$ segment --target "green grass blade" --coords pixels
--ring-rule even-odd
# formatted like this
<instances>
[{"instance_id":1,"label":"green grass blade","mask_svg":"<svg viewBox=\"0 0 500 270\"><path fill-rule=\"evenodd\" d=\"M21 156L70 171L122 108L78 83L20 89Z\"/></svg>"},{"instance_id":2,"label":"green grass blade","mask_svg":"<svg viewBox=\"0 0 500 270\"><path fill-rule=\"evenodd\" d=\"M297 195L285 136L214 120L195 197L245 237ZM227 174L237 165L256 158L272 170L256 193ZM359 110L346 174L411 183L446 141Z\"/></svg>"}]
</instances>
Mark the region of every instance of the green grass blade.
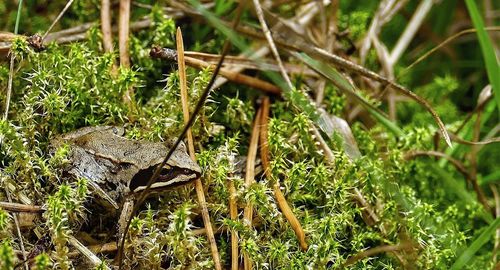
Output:
<instances>
[{"instance_id":1,"label":"green grass blade","mask_svg":"<svg viewBox=\"0 0 500 270\"><path fill-rule=\"evenodd\" d=\"M229 27L226 25L215 15L206 9L199 1L195 0L189 0L188 2L207 19L207 21L224 34L231 42L233 44L241 50L243 51L247 46L244 40Z\"/></svg>"},{"instance_id":2,"label":"green grass blade","mask_svg":"<svg viewBox=\"0 0 500 270\"><path fill-rule=\"evenodd\" d=\"M470 246L463 252L455 262L450 269L452 270L463 269L469 260L472 259L475 254L482 246L490 241L492 236L495 231L500 225L500 218L496 218L485 230L478 238L474 240Z\"/></svg>"},{"instance_id":3,"label":"green grass blade","mask_svg":"<svg viewBox=\"0 0 500 270\"><path fill-rule=\"evenodd\" d=\"M21 14L23 0L20 0L18 4L18 10L17 12L15 25L14 34L16 34L17 36L18 32L19 26Z\"/></svg>"},{"instance_id":4,"label":"green grass blade","mask_svg":"<svg viewBox=\"0 0 500 270\"><path fill-rule=\"evenodd\" d=\"M393 122L380 113L377 108L372 105L365 99L357 93L358 90L347 81L336 69L329 65L327 65L310 57L304 53L293 53L294 56L301 60L314 70L321 74L329 80L346 94L358 100L363 107L376 119L397 137L401 137L403 135L403 131Z\"/></svg>"},{"instance_id":5,"label":"green grass blade","mask_svg":"<svg viewBox=\"0 0 500 270\"><path fill-rule=\"evenodd\" d=\"M499 115L500 117L500 67L490 38L487 33L480 13L474 0L465 0L466 4L472 20L473 24L476 29L483 56L486 66L487 74L491 85L495 94L495 98L497 105Z\"/></svg>"},{"instance_id":6,"label":"green grass blade","mask_svg":"<svg viewBox=\"0 0 500 270\"><path fill-rule=\"evenodd\" d=\"M500 170L499 170L492 173L478 179L479 184L482 185L493 184L497 182L500 182Z\"/></svg>"}]
</instances>

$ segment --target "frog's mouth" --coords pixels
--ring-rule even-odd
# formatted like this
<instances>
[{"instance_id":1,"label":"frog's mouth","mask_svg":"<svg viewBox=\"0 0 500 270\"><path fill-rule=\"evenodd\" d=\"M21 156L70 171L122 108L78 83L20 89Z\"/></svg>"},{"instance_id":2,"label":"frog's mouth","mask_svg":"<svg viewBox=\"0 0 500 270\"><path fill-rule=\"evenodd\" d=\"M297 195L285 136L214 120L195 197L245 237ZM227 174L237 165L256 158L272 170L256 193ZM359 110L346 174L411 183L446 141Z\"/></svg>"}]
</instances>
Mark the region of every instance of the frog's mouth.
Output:
<instances>
[{"instance_id":1,"label":"frog's mouth","mask_svg":"<svg viewBox=\"0 0 500 270\"><path fill-rule=\"evenodd\" d=\"M182 168L165 166L161 171L160 174L156 180L150 188L163 188L171 186L175 186L181 184L186 183L196 178L196 173L191 170ZM129 184L129 189L134 192L136 192L145 189L148 182L151 178L155 170L156 166L152 166L150 167L139 171L132 179Z\"/></svg>"}]
</instances>

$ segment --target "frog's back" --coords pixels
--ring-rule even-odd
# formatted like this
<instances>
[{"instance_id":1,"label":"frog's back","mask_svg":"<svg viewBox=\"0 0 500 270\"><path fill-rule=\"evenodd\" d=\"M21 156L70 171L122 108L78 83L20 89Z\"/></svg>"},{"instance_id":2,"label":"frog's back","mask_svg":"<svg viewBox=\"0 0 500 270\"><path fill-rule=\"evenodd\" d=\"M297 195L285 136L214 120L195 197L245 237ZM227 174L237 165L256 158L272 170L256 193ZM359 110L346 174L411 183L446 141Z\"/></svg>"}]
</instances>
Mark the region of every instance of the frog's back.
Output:
<instances>
[{"instance_id":1,"label":"frog's back","mask_svg":"<svg viewBox=\"0 0 500 270\"><path fill-rule=\"evenodd\" d=\"M99 131L94 133L85 135L76 139L73 143L91 152L96 155L113 160L117 163L122 163L135 164L136 166L144 168L157 163L162 160L162 159L168 150L164 144L144 141L137 141L128 139L117 135Z\"/></svg>"}]
</instances>

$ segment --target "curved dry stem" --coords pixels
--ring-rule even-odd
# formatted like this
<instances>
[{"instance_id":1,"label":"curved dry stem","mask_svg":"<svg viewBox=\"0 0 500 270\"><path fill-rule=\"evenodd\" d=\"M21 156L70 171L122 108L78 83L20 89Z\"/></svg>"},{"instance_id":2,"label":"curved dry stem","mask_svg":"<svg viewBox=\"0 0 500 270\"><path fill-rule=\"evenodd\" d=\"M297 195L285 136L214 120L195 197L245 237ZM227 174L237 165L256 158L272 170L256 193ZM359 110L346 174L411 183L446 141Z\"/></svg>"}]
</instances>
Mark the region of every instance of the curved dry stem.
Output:
<instances>
[{"instance_id":1,"label":"curved dry stem","mask_svg":"<svg viewBox=\"0 0 500 270\"><path fill-rule=\"evenodd\" d=\"M457 134L450 133L450 136L452 139L454 141L461 144L474 146L477 145L486 145L494 143L500 143L500 137L496 137L488 139L481 141L470 141L463 139L456 135Z\"/></svg>"},{"instance_id":2,"label":"curved dry stem","mask_svg":"<svg viewBox=\"0 0 500 270\"><path fill-rule=\"evenodd\" d=\"M463 35L471 33L475 33L477 31L475 28L471 28L459 32L451 36L421 56L407 67L403 70L399 77L400 77L405 74L412 68L419 63L428 57L436 51L450 43L450 42ZM500 31L500 27L485 27L486 32L487 31Z\"/></svg>"},{"instance_id":3,"label":"curved dry stem","mask_svg":"<svg viewBox=\"0 0 500 270\"><path fill-rule=\"evenodd\" d=\"M384 245L368 249L357 254L347 259L347 260L343 265L343 267L345 267L353 264L367 257L369 257L382 253L399 251L404 250L410 250L416 247L414 245L410 243L401 243L403 244L393 245Z\"/></svg>"},{"instance_id":4,"label":"curved dry stem","mask_svg":"<svg viewBox=\"0 0 500 270\"><path fill-rule=\"evenodd\" d=\"M303 251L306 251L308 247L304 231L299 221L288 204L284 195L280 189L279 181L274 181L272 186L275 197L279 207L285 217L294 231L299 242L300 246ZM260 137L260 151L262 163L266 177L270 181L272 181L272 177L270 169L269 154L267 137L268 135L268 122L270 106L270 102L269 97L265 97L263 103L260 124L261 122Z\"/></svg>"}]
</instances>

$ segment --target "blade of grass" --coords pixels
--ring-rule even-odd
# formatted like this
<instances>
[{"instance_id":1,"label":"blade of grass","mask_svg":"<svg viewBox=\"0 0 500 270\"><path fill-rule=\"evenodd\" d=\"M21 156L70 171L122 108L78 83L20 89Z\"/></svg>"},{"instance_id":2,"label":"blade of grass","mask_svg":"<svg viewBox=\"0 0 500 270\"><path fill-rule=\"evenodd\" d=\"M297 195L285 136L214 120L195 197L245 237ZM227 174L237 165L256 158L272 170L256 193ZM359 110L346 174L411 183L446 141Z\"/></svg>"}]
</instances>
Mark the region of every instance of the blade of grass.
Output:
<instances>
[{"instance_id":1,"label":"blade of grass","mask_svg":"<svg viewBox=\"0 0 500 270\"><path fill-rule=\"evenodd\" d=\"M498 170L496 171L491 173L483 177L479 177L479 179L478 180L480 185L484 185L497 182L500 182L500 170Z\"/></svg>"},{"instance_id":2,"label":"blade of grass","mask_svg":"<svg viewBox=\"0 0 500 270\"><path fill-rule=\"evenodd\" d=\"M189 3L206 18L206 20L226 36L230 41L234 45L241 50L242 48L246 48L247 46L243 39L238 35L229 27L225 24L215 15L206 9L199 1L195 0L188 0Z\"/></svg>"},{"instance_id":3,"label":"blade of grass","mask_svg":"<svg viewBox=\"0 0 500 270\"><path fill-rule=\"evenodd\" d=\"M482 246L490 241L493 234L498 227L500 227L500 218L497 218L485 229L486 230L477 237L458 258L449 270L463 269L467 262L471 260L475 254Z\"/></svg>"},{"instance_id":4,"label":"blade of grass","mask_svg":"<svg viewBox=\"0 0 500 270\"><path fill-rule=\"evenodd\" d=\"M477 31L477 34L485 63L488 77L494 91L499 115L500 117L500 66L497 59L491 40L486 32L483 20L476 4L474 0L465 0L466 4L472 20L472 22Z\"/></svg>"}]
</instances>

